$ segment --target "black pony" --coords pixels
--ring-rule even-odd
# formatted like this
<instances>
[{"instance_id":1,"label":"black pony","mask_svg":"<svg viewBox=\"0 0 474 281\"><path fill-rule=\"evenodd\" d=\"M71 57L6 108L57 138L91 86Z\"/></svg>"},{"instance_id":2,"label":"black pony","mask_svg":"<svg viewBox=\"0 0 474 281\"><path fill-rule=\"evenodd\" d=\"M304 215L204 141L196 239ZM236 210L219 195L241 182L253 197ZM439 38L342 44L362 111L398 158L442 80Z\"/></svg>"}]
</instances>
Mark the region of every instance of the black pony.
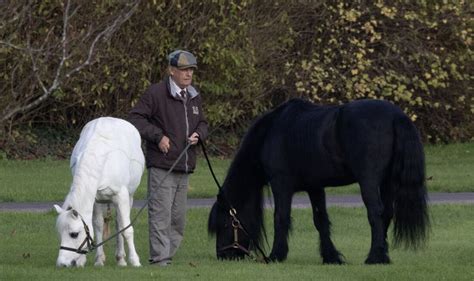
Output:
<instances>
[{"instance_id":1,"label":"black pony","mask_svg":"<svg viewBox=\"0 0 474 281\"><path fill-rule=\"evenodd\" d=\"M361 100L338 106L320 106L295 98L259 118L248 131L230 167L222 188L210 213L208 225L209 232L216 235L217 258L228 259L241 258L251 250L260 247L264 236L263 219L263 190L265 185L270 185L274 200L274 237L272 250L269 257L273 261L284 261L288 252L288 234L291 224L291 203L294 192L307 191L312 207L314 224L319 233L320 241L320 253L324 263L341 264L344 260L330 239L330 223L326 208L325 187L347 185L358 181L371 229L371 245L366 264L389 263L387 233L392 217L394 221L394 245L402 244L415 249L422 245L427 237L429 226L426 197L424 153L418 132L412 122L399 108L388 102L377 100Z\"/></svg>"}]
</instances>

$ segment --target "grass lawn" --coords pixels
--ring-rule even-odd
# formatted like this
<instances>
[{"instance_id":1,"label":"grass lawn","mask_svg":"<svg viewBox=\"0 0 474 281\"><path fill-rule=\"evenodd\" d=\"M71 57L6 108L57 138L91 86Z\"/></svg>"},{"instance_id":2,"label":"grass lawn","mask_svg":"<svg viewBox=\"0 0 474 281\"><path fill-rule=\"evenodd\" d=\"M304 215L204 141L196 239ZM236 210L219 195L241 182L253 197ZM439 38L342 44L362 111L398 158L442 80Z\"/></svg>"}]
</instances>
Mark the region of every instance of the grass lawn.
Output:
<instances>
[{"instance_id":1,"label":"grass lawn","mask_svg":"<svg viewBox=\"0 0 474 281\"><path fill-rule=\"evenodd\" d=\"M427 178L431 178L427 183L429 191L437 191L452 192L467 191L474 192L474 142L470 143L458 144L427 146L425 147L426 167L426 174Z\"/></svg>"},{"instance_id":2,"label":"grass lawn","mask_svg":"<svg viewBox=\"0 0 474 281\"><path fill-rule=\"evenodd\" d=\"M48 160L18 161L0 160L0 202L55 201L63 201L68 192L72 178L69 168L69 162L65 160L61 161ZM429 146L425 146L427 174L428 180L427 185L429 191L443 192L474 192L474 142L469 143ZM217 193L217 188L208 169L205 159L201 157L198 163L198 167L191 177L189 197L194 198L214 197ZM218 179L222 183L230 163L229 159L212 158L211 161ZM359 192L357 184L346 187L331 188L327 189L329 194L355 193ZM146 172L135 196L136 199L145 199L146 193Z\"/></svg>"},{"instance_id":3,"label":"grass lawn","mask_svg":"<svg viewBox=\"0 0 474 281\"><path fill-rule=\"evenodd\" d=\"M164 268L146 265L148 250L146 215L140 216L135 227L135 242L144 267L138 268L120 268L115 265L113 254L113 242L106 245L107 260L105 268L97 268L93 267L93 257L89 255L86 267L81 269L55 268L55 262L58 251L58 242L54 225L56 216L53 212L45 213L0 213L0 253L0 280L220 280L398 280L474 280L474 222L473 217L474 211L471 205L435 205L430 208L432 220L432 229L429 242L425 250L416 252L399 249L391 249L392 265L363 265L369 246L370 232L364 208L350 208L330 207L329 212L333 225L333 235L334 243L345 256L347 264L342 266L322 265L318 252L317 235L311 221L311 211L307 209L294 209L292 214L293 220L293 231L290 237L290 253L286 262L267 265L247 260L238 262L216 261L214 239L208 237L206 229L209 208L192 209L188 211L188 222L184 241L171 266ZM272 239L270 219L272 215L268 210L266 216L267 220L270 244Z\"/></svg>"}]
</instances>

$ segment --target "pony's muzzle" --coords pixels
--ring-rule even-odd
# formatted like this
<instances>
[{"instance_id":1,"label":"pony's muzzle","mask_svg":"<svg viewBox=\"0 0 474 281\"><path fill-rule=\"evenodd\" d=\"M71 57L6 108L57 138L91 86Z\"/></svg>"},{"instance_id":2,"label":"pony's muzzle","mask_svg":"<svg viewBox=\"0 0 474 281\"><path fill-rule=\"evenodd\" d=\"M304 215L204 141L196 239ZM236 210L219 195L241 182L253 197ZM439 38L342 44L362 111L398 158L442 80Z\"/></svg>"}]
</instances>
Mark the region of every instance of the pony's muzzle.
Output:
<instances>
[{"instance_id":1,"label":"pony's muzzle","mask_svg":"<svg viewBox=\"0 0 474 281\"><path fill-rule=\"evenodd\" d=\"M83 267L85 264L85 258L83 257L79 257L78 259L66 260L58 260L56 264L57 267L60 268L67 267L65 268L76 267Z\"/></svg>"},{"instance_id":2,"label":"pony's muzzle","mask_svg":"<svg viewBox=\"0 0 474 281\"><path fill-rule=\"evenodd\" d=\"M69 263L59 262L57 263L57 267L76 267L77 265L77 264L76 260L73 260Z\"/></svg>"},{"instance_id":3,"label":"pony's muzzle","mask_svg":"<svg viewBox=\"0 0 474 281\"><path fill-rule=\"evenodd\" d=\"M238 249L228 249L230 250L221 251L217 253L217 259L222 260L241 260L245 258L246 254L240 250Z\"/></svg>"}]
</instances>

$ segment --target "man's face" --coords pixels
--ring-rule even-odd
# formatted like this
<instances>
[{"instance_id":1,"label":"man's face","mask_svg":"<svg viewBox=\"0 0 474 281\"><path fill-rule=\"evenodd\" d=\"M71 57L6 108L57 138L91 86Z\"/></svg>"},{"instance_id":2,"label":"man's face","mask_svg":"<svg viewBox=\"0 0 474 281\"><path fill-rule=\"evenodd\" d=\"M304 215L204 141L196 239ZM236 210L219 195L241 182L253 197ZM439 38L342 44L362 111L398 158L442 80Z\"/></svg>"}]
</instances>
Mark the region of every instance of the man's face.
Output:
<instances>
[{"instance_id":1,"label":"man's face","mask_svg":"<svg viewBox=\"0 0 474 281\"><path fill-rule=\"evenodd\" d=\"M191 84L194 70L192 67L183 69L179 69L175 67L170 67L170 73L175 83L181 88L185 88Z\"/></svg>"}]
</instances>

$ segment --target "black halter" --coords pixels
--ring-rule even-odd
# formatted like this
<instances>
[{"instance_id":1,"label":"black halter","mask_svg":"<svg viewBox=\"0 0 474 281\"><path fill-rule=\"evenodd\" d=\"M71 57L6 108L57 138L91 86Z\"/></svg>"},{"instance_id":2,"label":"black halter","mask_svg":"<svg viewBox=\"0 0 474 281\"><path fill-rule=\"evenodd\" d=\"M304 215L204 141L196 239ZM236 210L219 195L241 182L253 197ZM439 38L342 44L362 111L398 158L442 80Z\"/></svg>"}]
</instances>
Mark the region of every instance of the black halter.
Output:
<instances>
[{"instance_id":1,"label":"black halter","mask_svg":"<svg viewBox=\"0 0 474 281\"><path fill-rule=\"evenodd\" d=\"M61 246L60 245L60 250L65 250L75 252L79 254L86 254L94 249L95 249L95 243L92 237L91 237L89 229L87 225L81 215L81 220L83 224L86 235L86 236L81 244L77 249L69 247ZM87 245L87 249L83 249L83 248L86 244Z\"/></svg>"}]
</instances>

